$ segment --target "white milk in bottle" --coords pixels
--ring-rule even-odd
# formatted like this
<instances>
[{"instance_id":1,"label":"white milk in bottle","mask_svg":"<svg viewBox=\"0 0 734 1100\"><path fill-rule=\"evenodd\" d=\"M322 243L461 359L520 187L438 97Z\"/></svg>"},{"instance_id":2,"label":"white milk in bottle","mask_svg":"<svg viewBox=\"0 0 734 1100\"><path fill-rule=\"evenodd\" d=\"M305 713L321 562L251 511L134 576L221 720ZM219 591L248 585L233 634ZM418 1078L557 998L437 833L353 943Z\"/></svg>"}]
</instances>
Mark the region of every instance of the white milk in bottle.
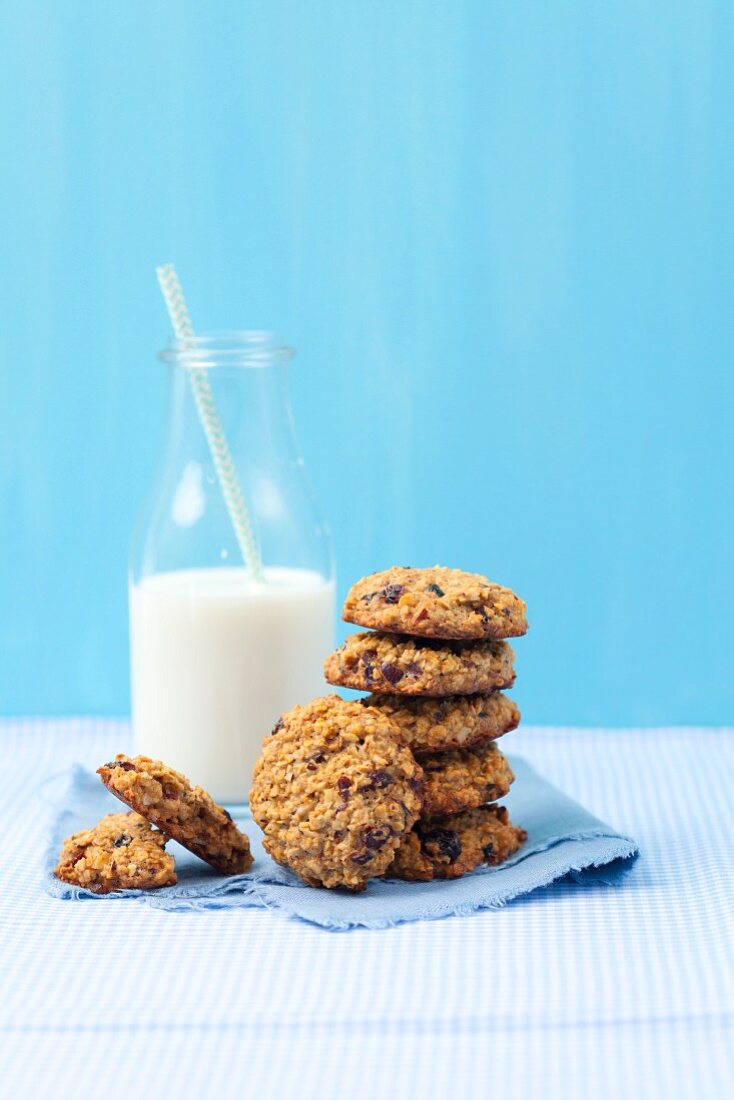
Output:
<instances>
[{"instance_id":1,"label":"white milk in bottle","mask_svg":"<svg viewBox=\"0 0 734 1100\"><path fill-rule=\"evenodd\" d=\"M325 692L322 665L334 642L334 583L309 570L267 567L264 586L254 586L243 568L210 568L155 574L130 587L132 695L136 741L139 752L168 762L210 792L220 802L239 805L247 799L254 764L264 740L282 712Z\"/></svg>"}]
</instances>

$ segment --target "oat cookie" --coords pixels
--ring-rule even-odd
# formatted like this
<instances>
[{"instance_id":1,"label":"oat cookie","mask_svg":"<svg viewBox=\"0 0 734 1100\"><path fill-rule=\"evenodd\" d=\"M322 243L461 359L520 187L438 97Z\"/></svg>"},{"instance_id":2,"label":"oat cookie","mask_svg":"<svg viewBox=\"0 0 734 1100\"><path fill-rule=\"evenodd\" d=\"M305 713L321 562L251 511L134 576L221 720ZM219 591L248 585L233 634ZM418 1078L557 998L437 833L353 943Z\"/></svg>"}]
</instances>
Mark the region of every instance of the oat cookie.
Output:
<instances>
[{"instance_id":1,"label":"oat cookie","mask_svg":"<svg viewBox=\"0 0 734 1100\"><path fill-rule=\"evenodd\" d=\"M369 878L381 875L391 861L397 846L419 816L423 794L422 770L388 718L376 710L330 695L292 709L279 720L255 767L250 802L253 817L263 831L265 848L278 863L291 869L310 885L362 890Z\"/></svg>"},{"instance_id":2,"label":"oat cookie","mask_svg":"<svg viewBox=\"0 0 734 1100\"><path fill-rule=\"evenodd\" d=\"M526 831L513 825L504 806L489 805L458 814L435 818L428 822L419 822L399 847L394 860L383 877L417 881L457 878L483 864L498 865L515 853L527 838Z\"/></svg>"},{"instance_id":3,"label":"oat cookie","mask_svg":"<svg viewBox=\"0 0 734 1100\"><path fill-rule=\"evenodd\" d=\"M349 591L342 612L345 621L383 631L427 637L465 640L514 637L527 632L526 604L509 589L492 582L482 575L437 566L424 569L397 567L373 574L358 581Z\"/></svg>"},{"instance_id":4,"label":"oat cookie","mask_svg":"<svg viewBox=\"0 0 734 1100\"><path fill-rule=\"evenodd\" d=\"M235 874L247 871L253 865L248 838L237 828L227 811L214 802L207 792L191 784L185 776L159 761L143 756L130 757L119 753L115 760L101 766L97 771L108 790L164 832L224 874Z\"/></svg>"},{"instance_id":5,"label":"oat cookie","mask_svg":"<svg viewBox=\"0 0 734 1100\"><path fill-rule=\"evenodd\" d=\"M512 700L498 691L490 695L445 696L441 698L411 697L382 694L373 694L361 700L363 705L378 707L398 726L403 737L415 753L443 751L465 747L496 738L516 728L520 721L520 711Z\"/></svg>"},{"instance_id":6,"label":"oat cookie","mask_svg":"<svg viewBox=\"0 0 734 1100\"><path fill-rule=\"evenodd\" d=\"M507 794L514 779L514 774L506 758L493 742L489 741L471 748L423 755L418 759L425 774L425 792L421 817L426 818L457 813L475 808L503 797Z\"/></svg>"},{"instance_id":7,"label":"oat cookie","mask_svg":"<svg viewBox=\"0 0 734 1100\"><path fill-rule=\"evenodd\" d=\"M162 833L152 828L148 821L134 813L118 813L106 816L94 827L76 833L64 841L58 864L54 872L57 878L100 894L126 889L153 889L177 884L173 858L164 849L168 838Z\"/></svg>"},{"instance_id":8,"label":"oat cookie","mask_svg":"<svg viewBox=\"0 0 734 1100\"><path fill-rule=\"evenodd\" d=\"M379 632L363 632L351 636L324 662L325 677L328 682L352 688L383 693L436 696L487 693L499 688L510 687L514 681L513 650L506 642L493 640L467 644L416 638Z\"/></svg>"}]
</instances>

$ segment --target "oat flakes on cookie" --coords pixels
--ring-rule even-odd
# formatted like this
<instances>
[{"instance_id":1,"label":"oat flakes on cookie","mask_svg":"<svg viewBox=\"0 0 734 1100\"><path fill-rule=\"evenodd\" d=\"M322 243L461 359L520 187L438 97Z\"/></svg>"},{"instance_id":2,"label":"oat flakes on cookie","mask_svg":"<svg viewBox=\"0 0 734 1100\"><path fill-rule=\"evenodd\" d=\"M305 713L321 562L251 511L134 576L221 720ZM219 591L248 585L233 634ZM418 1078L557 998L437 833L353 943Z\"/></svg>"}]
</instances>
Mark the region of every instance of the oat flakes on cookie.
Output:
<instances>
[{"instance_id":1,"label":"oat flakes on cookie","mask_svg":"<svg viewBox=\"0 0 734 1100\"><path fill-rule=\"evenodd\" d=\"M265 848L278 863L292 870L310 885L362 890L369 879L381 875L391 861L397 847L418 817L422 802L423 772L388 718L375 709L331 695L292 709L279 720L255 767L250 806L254 819L263 831Z\"/></svg>"},{"instance_id":2,"label":"oat flakes on cookie","mask_svg":"<svg viewBox=\"0 0 734 1100\"><path fill-rule=\"evenodd\" d=\"M528 837L526 831L513 825L504 806L489 805L461 813L419 822L399 847L393 862L383 877L415 881L458 878L484 864L494 866L503 862L517 851Z\"/></svg>"},{"instance_id":3,"label":"oat flakes on cookie","mask_svg":"<svg viewBox=\"0 0 734 1100\"><path fill-rule=\"evenodd\" d=\"M506 758L493 742L489 741L471 748L426 754L418 757L425 774L425 791L421 818L427 818L451 814L473 809L503 797L507 794L514 779L514 774Z\"/></svg>"},{"instance_id":4,"label":"oat flakes on cookie","mask_svg":"<svg viewBox=\"0 0 734 1100\"><path fill-rule=\"evenodd\" d=\"M466 747L502 736L519 725L520 713L515 703L508 697L499 692L488 695L449 696L438 698L416 696L411 697L383 694L373 694L361 700L363 705L377 707L391 718L414 753L447 751L451 749Z\"/></svg>"},{"instance_id":5,"label":"oat flakes on cookie","mask_svg":"<svg viewBox=\"0 0 734 1100\"><path fill-rule=\"evenodd\" d=\"M135 813L119 813L108 815L92 828L75 833L64 841L58 864L54 871L56 878L99 894L126 889L153 889L173 885L177 882L173 859L165 850L167 836L151 827L150 823Z\"/></svg>"},{"instance_id":6,"label":"oat flakes on cookie","mask_svg":"<svg viewBox=\"0 0 734 1100\"><path fill-rule=\"evenodd\" d=\"M216 803L206 791L191 784L185 776L159 761L143 756L130 757L119 753L114 760L98 768L98 774L109 791L182 845L223 873L229 875L246 872L252 865L249 840L237 827L228 812Z\"/></svg>"},{"instance_id":7,"label":"oat flakes on cookie","mask_svg":"<svg viewBox=\"0 0 734 1100\"><path fill-rule=\"evenodd\" d=\"M383 631L427 637L463 640L498 639L523 635L527 632L526 604L509 589L492 582L482 575L438 566L424 569L396 567L363 578L350 588L341 614L345 621Z\"/></svg>"},{"instance_id":8,"label":"oat flakes on cookie","mask_svg":"<svg viewBox=\"0 0 734 1100\"><path fill-rule=\"evenodd\" d=\"M327 659L324 666L325 678L329 683L362 690L401 695L420 695L437 696L488 693L500 688L511 687L515 677L513 666L514 652L506 641L494 640L466 643L425 639L379 632L365 632L352 635Z\"/></svg>"}]
</instances>

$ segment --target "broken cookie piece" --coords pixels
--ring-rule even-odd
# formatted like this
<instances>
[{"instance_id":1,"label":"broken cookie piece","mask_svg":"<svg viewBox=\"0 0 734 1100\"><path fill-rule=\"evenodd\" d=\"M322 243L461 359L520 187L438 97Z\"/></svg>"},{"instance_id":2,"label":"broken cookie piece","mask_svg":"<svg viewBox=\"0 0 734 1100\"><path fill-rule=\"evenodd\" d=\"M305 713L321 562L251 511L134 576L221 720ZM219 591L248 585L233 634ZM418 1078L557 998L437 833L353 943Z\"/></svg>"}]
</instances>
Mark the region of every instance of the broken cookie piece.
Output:
<instances>
[{"instance_id":1,"label":"broken cookie piece","mask_svg":"<svg viewBox=\"0 0 734 1100\"><path fill-rule=\"evenodd\" d=\"M173 858L164 850L168 836L151 827L150 823L136 813L109 814L92 828L75 833L64 842L55 874L62 881L88 889L98 894L127 889L154 889L177 884Z\"/></svg>"}]
</instances>

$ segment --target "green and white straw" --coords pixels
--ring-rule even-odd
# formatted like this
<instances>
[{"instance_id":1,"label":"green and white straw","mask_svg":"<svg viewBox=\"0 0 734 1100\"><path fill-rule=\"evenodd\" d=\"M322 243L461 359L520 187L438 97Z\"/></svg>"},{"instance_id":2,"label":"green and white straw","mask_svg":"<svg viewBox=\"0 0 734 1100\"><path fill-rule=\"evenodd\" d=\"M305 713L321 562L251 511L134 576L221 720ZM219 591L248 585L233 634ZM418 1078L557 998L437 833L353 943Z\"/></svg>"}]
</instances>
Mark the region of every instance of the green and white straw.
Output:
<instances>
[{"instance_id":1,"label":"green and white straw","mask_svg":"<svg viewBox=\"0 0 734 1100\"><path fill-rule=\"evenodd\" d=\"M189 373L197 411L205 434L221 489L243 560L254 582L261 585L264 581L261 562L251 523L226 437L217 412L211 388L205 368L192 368ZM176 337L185 348L186 340L194 337L193 327L174 264L157 267L156 272Z\"/></svg>"}]
</instances>

